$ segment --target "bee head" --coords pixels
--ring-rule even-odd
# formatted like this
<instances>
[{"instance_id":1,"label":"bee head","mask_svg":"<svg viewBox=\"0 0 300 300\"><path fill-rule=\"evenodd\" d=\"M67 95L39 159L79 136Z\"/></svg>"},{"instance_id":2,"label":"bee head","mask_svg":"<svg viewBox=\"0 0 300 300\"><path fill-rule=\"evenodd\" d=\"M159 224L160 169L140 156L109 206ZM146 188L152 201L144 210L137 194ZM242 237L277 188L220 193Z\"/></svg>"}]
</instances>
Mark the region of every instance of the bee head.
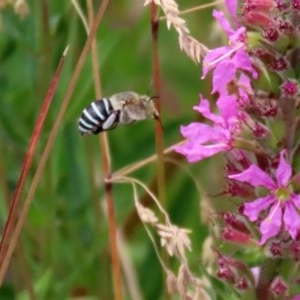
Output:
<instances>
[{"instance_id":1,"label":"bee head","mask_svg":"<svg viewBox=\"0 0 300 300\"><path fill-rule=\"evenodd\" d=\"M146 113L147 117L151 117L155 119L159 118L159 114L153 101L153 99L159 98L158 96L154 96L150 97L147 95L143 95L139 97L141 98L140 99L143 104L145 112Z\"/></svg>"},{"instance_id":2,"label":"bee head","mask_svg":"<svg viewBox=\"0 0 300 300\"><path fill-rule=\"evenodd\" d=\"M150 96L152 97L146 96L145 101L145 103L148 103L145 106L146 111L148 116L153 118L158 121L161 127L163 128L161 121L159 112L158 112L154 103L153 100L156 99L161 98L158 96Z\"/></svg>"}]
</instances>

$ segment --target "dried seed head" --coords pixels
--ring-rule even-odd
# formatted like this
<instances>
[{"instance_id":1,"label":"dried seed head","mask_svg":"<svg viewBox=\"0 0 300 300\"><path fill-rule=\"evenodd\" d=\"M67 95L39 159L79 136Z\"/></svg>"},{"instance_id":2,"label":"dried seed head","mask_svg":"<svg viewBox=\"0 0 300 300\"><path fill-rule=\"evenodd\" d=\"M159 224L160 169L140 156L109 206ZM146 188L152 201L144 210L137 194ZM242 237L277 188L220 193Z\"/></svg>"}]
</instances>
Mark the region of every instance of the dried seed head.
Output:
<instances>
[{"instance_id":1,"label":"dried seed head","mask_svg":"<svg viewBox=\"0 0 300 300\"><path fill-rule=\"evenodd\" d=\"M139 217L141 218L142 222L147 223L156 224L158 222L158 218L156 216L153 211L145 207L141 204L137 202L136 203L136 207Z\"/></svg>"},{"instance_id":2,"label":"dried seed head","mask_svg":"<svg viewBox=\"0 0 300 300\"><path fill-rule=\"evenodd\" d=\"M177 278L173 272L168 269L166 270L167 280L167 288L169 293L171 294L175 294L177 291Z\"/></svg>"},{"instance_id":3,"label":"dried seed head","mask_svg":"<svg viewBox=\"0 0 300 300\"><path fill-rule=\"evenodd\" d=\"M196 63L200 62L200 57L205 55L208 51L207 47L195 39L190 36L188 28L186 24L186 21L179 16L180 14L177 3L173 0L164 1L162 0L146 0L144 4L147 5L153 2L157 5L161 7L164 12L166 19L168 30L172 26L174 27L178 34L180 48Z\"/></svg>"},{"instance_id":4,"label":"dried seed head","mask_svg":"<svg viewBox=\"0 0 300 300\"><path fill-rule=\"evenodd\" d=\"M179 269L178 273L177 284L178 291L182 298L182 299L186 299L186 298L188 295L188 286L191 281L191 274L185 264L182 264Z\"/></svg>"},{"instance_id":5,"label":"dried seed head","mask_svg":"<svg viewBox=\"0 0 300 300\"><path fill-rule=\"evenodd\" d=\"M16 0L14 3L14 10L15 12L21 19L26 17L29 13L29 7L26 1L24 0Z\"/></svg>"},{"instance_id":6,"label":"dried seed head","mask_svg":"<svg viewBox=\"0 0 300 300\"><path fill-rule=\"evenodd\" d=\"M170 256L177 256L183 259L185 259L185 253L186 249L190 251L191 251L191 243L189 238L188 235L191 231L189 230L180 228L174 225L169 225L157 224L158 233L161 238L161 243L162 247L164 247Z\"/></svg>"}]
</instances>

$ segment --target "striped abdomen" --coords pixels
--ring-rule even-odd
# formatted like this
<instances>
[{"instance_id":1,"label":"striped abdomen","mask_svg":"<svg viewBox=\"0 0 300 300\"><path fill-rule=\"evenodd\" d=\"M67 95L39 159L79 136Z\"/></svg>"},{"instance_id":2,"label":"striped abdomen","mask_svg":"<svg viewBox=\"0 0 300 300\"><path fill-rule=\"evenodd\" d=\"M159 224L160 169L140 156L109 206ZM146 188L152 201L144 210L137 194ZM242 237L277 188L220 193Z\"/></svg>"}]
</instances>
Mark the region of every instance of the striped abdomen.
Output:
<instances>
[{"instance_id":1,"label":"striped abdomen","mask_svg":"<svg viewBox=\"0 0 300 300\"><path fill-rule=\"evenodd\" d=\"M91 104L84 109L81 116L79 120L79 130L82 135L89 134L96 134L102 131L111 129L115 128L118 123L119 115L119 111L114 111L110 100L106 98L101 99L93 101Z\"/></svg>"}]
</instances>

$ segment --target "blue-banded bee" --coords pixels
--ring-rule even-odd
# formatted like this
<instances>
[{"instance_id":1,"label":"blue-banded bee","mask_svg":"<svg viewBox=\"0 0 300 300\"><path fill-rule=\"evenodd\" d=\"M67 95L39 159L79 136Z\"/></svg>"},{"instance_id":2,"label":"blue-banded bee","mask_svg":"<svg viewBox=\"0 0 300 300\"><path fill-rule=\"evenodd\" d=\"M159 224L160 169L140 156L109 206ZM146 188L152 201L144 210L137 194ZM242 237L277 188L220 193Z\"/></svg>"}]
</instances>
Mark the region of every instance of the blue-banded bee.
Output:
<instances>
[{"instance_id":1,"label":"blue-banded bee","mask_svg":"<svg viewBox=\"0 0 300 300\"><path fill-rule=\"evenodd\" d=\"M127 91L112 95L110 98L105 98L94 101L84 109L79 120L79 130L82 135L91 134L97 134L103 131L114 129L116 127L120 124L128 124L145 119L152 118L159 120L159 114L152 100L159 97L150 97L146 95L140 95L131 91Z\"/></svg>"}]
</instances>

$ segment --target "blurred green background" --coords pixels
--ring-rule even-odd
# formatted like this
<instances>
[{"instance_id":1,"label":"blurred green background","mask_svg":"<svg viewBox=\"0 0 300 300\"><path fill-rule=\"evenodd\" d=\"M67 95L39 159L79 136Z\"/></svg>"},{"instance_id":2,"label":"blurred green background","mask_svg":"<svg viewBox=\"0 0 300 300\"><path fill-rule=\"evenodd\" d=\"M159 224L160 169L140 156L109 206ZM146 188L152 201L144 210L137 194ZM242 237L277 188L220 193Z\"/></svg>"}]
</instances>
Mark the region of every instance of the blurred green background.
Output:
<instances>
[{"instance_id":1,"label":"blurred green background","mask_svg":"<svg viewBox=\"0 0 300 300\"><path fill-rule=\"evenodd\" d=\"M107 221L104 212L101 154L98 136L80 137L77 127L77 121L83 108L95 99L91 60L90 55L86 61L34 198L18 247L18 255L14 256L3 286L0 291L0 299L29 299L27 289L30 284L34 287L37 299L69 299L81 296L85 299L113 299ZM2 175L0 189L0 215L3 228L7 215L5 196L6 191L12 197L21 169L24 157L41 105L62 53L66 46L70 47L54 99L44 127L27 186L35 170L71 78L74 68L86 39L85 30L71 1L51 0L27 0L29 11L24 18L15 13L11 5L1 7L0 62L0 97L1 101L0 118L0 165ZM103 95L108 96L124 90L133 90L142 94L153 94L152 81L152 43L149 7L143 7L143 1L122 1L111 1L97 33L97 42ZM161 22L159 30L159 51L161 67L162 107L162 120L164 128L164 143L166 148L181 140L180 125L189 123L199 117L191 108L199 102L199 93L209 94L210 83L201 81L201 65L196 65L179 49L177 32L167 29L165 22ZM114 194L117 224L124 233L124 241L135 272L143 299L163 299L163 277L162 270L151 243L140 221L135 216L132 188L128 185L114 185ZM207 224L201 223L200 210L201 198L192 179L183 169L166 162L167 210L174 224L191 229L192 249L189 258L192 270L200 275L202 244L208 234ZM108 133L113 171L154 154L155 150L154 122L150 120L132 125L120 127ZM209 195L218 194L222 189L220 173L213 170L221 166L217 158L189 166L182 157L171 155L192 172L193 176ZM184 16L193 36L208 46L217 38L213 33L211 8ZM133 176L139 178L156 192L155 163L136 171ZM180 1L178 3L181 10L200 5L199 1ZM86 14L86 1L79 1L81 7ZM91 179L91 169L96 170L96 176ZM125 283L125 299L130 299ZM97 9L101 1L94 1L94 5ZM96 188L96 194L92 192L92 181ZM99 207L92 203L95 196ZM147 195L141 194L141 198L146 199Z\"/></svg>"}]
</instances>

